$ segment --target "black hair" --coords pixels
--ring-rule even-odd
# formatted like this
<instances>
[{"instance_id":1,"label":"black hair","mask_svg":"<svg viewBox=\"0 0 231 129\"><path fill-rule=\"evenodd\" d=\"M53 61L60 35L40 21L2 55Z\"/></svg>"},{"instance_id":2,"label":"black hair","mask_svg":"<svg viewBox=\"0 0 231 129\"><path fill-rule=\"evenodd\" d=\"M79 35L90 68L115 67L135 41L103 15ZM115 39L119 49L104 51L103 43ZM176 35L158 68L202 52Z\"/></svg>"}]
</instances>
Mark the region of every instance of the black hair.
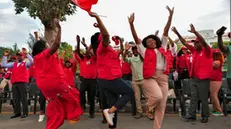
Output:
<instances>
[{"instance_id":1,"label":"black hair","mask_svg":"<svg viewBox=\"0 0 231 129\"><path fill-rule=\"evenodd\" d=\"M151 38L156 41L156 48L160 48L162 43L159 37L154 35L149 35L143 39L142 42L143 45L146 49L147 45L146 41L147 43L147 39Z\"/></svg>"},{"instance_id":2,"label":"black hair","mask_svg":"<svg viewBox=\"0 0 231 129\"><path fill-rule=\"evenodd\" d=\"M66 60L65 63L66 65L66 63L70 63L72 65L70 66L71 68L73 64L72 63L70 60Z\"/></svg>"},{"instance_id":3,"label":"black hair","mask_svg":"<svg viewBox=\"0 0 231 129\"><path fill-rule=\"evenodd\" d=\"M137 49L136 45L135 47L134 45L132 48L132 51Z\"/></svg>"},{"instance_id":4,"label":"black hair","mask_svg":"<svg viewBox=\"0 0 231 129\"><path fill-rule=\"evenodd\" d=\"M94 53L96 56L96 53L98 46L100 42L99 40L98 42L98 39L100 35L100 33L99 32L95 33L95 34L91 36L91 45Z\"/></svg>"},{"instance_id":5,"label":"black hair","mask_svg":"<svg viewBox=\"0 0 231 129\"><path fill-rule=\"evenodd\" d=\"M181 56L183 53L181 48L180 50L177 54L177 57Z\"/></svg>"},{"instance_id":6,"label":"black hair","mask_svg":"<svg viewBox=\"0 0 231 129\"><path fill-rule=\"evenodd\" d=\"M43 40L38 40L38 42L37 40L33 46L32 51L32 56L36 56L37 55L46 49L46 42Z\"/></svg>"}]
</instances>

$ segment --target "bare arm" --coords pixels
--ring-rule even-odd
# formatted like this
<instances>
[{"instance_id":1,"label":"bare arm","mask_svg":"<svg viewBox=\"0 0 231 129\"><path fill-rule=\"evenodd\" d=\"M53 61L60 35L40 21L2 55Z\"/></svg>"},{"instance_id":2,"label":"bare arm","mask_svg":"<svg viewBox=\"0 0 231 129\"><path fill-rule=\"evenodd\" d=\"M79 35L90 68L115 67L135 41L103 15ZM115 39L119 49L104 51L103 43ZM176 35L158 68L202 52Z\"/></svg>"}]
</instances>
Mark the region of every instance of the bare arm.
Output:
<instances>
[{"instance_id":1,"label":"bare arm","mask_svg":"<svg viewBox=\"0 0 231 129\"><path fill-rule=\"evenodd\" d=\"M55 53L58 49L60 47L61 37L61 27L58 20L57 22L56 20L57 24L56 22L58 29L58 31L55 41L51 47L49 52L51 55Z\"/></svg>"},{"instance_id":2,"label":"bare arm","mask_svg":"<svg viewBox=\"0 0 231 129\"><path fill-rule=\"evenodd\" d=\"M189 48L189 44L187 44L186 40L182 37L175 27L172 27L172 31L177 35L179 39L182 43L184 45L188 48Z\"/></svg>"},{"instance_id":3,"label":"bare arm","mask_svg":"<svg viewBox=\"0 0 231 129\"><path fill-rule=\"evenodd\" d=\"M216 33L218 37L218 46L221 51L225 54L228 55L230 53L229 49L225 46L224 46L222 37L226 29L223 29L223 27L219 29L219 31L218 29Z\"/></svg>"},{"instance_id":4,"label":"bare arm","mask_svg":"<svg viewBox=\"0 0 231 129\"><path fill-rule=\"evenodd\" d=\"M92 17L95 17L97 21L98 25L98 27L100 30L100 32L102 36L103 46L106 47L109 45L110 37L110 36L106 28L100 18L96 13L90 12L89 11L89 15Z\"/></svg>"},{"instance_id":5,"label":"bare arm","mask_svg":"<svg viewBox=\"0 0 231 129\"><path fill-rule=\"evenodd\" d=\"M124 40L120 37L118 37L120 41L120 54L123 54L124 50L124 48L123 44Z\"/></svg>"},{"instance_id":6,"label":"bare arm","mask_svg":"<svg viewBox=\"0 0 231 129\"><path fill-rule=\"evenodd\" d=\"M199 42L201 42L203 46L207 49L209 46L204 39L196 30L193 24L190 24L191 31L190 29L189 32L194 33L199 40Z\"/></svg>"},{"instance_id":7,"label":"bare arm","mask_svg":"<svg viewBox=\"0 0 231 129\"><path fill-rule=\"evenodd\" d=\"M135 13L131 14L130 18L129 16L128 19L130 26L130 30L131 28L132 35L136 44L141 44L141 41L140 41L135 29L134 24L135 14L133 14Z\"/></svg>"},{"instance_id":8,"label":"bare arm","mask_svg":"<svg viewBox=\"0 0 231 129\"><path fill-rule=\"evenodd\" d=\"M171 10L169 7L170 6L165 7L168 9L170 15L169 16L166 26L165 25L163 36L164 36L168 37L168 33L171 25L173 13L174 13L174 6Z\"/></svg>"},{"instance_id":9,"label":"bare arm","mask_svg":"<svg viewBox=\"0 0 231 129\"><path fill-rule=\"evenodd\" d=\"M84 57L80 52L80 39L79 35L76 36L77 44L77 50L76 50L79 57L80 57L83 61Z\"/></svg>"}]
</instances>

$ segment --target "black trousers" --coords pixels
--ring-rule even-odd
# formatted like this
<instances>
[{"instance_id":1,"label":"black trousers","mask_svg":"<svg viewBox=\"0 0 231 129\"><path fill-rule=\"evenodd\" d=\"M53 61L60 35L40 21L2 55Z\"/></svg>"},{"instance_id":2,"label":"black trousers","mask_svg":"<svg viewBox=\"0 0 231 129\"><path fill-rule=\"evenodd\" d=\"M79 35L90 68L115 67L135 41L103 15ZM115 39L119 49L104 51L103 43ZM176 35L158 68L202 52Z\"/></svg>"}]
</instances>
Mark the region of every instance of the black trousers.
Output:
<instances>
[{"instance_id":1,"label":"black trousers","mask_svg":"<svg viewBox=\"0 0 231 129\"><path fill-rule=\"evenodd\" d=\"M85 105L86 101L85 93L87 90L88 94L88 101L90 105L89 114L91 114L91 115L95 113L95 103L96 87L96 79L89 79L83 78L82 81L80 89L80 99L81 105Z\"/></svg>"},{"instance_id":2,"label":"black trousers","mask_svg":"<svg viewBox=\"0 0 231 129\"><path fill-rule=\"evenodd\" d=\"M40 90L39 100L40 108L40 112L41 110L44 114L45 113L46 105L46 99L41 91Z\"/></svg>"},{"instance_id":3,"label":"black trousers","mask_svg":"<svg viewBox=\"0 0 231 129\"><path fill-rule=\"evenodd\" d=\"M108 104L106 105L110 107L103 107L103 109L106 109L111 107L114 106L119 110L120 109L124 106L125 106L128 101L131 100L132 96L134 96L134 94L133 90L123 79L119 78L114 80L97 79L98 85L99 83L100 91L101 93L99 94L103 94L105 95L102 100L104 103L107 102L107 103ZM116 111L113 120L114 125L112 126L109 125L109 128L116 128L117 124L117 113ZM123 96L119 97L118 96L119 94ZM105 99L106 97L106 100ZM106 104L104 105L105 106Z\"/></svg>"},{"instance_id":4,"label":"black trousers","mask_svg":"<svg viewBox=\"0 0 231 129\"><path fill-rule=\"evenodd\" d=\"M12 89L13 97L14 113L17 114L21 114L21 107L20 102L21 100L23 110L23 114L26 115L28 115L28 106L27 95L26 91L28 83L22 82L17 82L19 83L14 83Z\"/></svg>"}]
</instances>

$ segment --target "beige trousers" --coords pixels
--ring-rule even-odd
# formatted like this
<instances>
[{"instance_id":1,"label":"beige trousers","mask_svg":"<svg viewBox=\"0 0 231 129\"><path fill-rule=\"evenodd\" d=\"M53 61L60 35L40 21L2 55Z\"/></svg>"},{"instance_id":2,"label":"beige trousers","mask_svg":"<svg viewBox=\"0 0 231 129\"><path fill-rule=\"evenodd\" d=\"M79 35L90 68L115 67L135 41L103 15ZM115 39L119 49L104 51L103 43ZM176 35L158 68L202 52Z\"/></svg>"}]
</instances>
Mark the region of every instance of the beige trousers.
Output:
<instances>
[{"instance_id":1,"label":"beige trousers","mask_svg":"<svg viewBox=\"0 0 231 129\"><path fill-rule=\"evenodd\" d=\"M143 80L139 80L141 81L132 81L132 87L134 91L136 106L137 112L139 113L143 113L143 111L141 101L141 90L144 91L143 86ZM145 94L143 93L146 100L147 100L147 98Z\"/></svg>"},{"instance_id":2,"label":"beige trousers","mask_svg":"<svg viewBox=\"0 0 231 129\"><path fill-rule=\"evenodd\" d=\"M219 102L218 95L218 93L221 87L222 83L222 81L210 81L210 97L212 101L213 107L213 111L216 111L223 112Z\"/></svg>"},{"instance_id":3,"label":"beige trousers","mask_svg":"<svg viewBox=\"0 0 231 129\"><path fill-rule=\"evenodd\" d=\"M3 79L1 82L0 87L2 89L4 89L9 82L10 81L4 78Z\"/></svg>"},{"instance_id":4,"label":"beige trousers","mask_svg":"<svg viewBox=\"0 0 231 129\"><path fill-rule=\"evenodd\" d=\"M144 79L143 89L144 89L145 94L147 94L147 105L148 107L152 107L154 108L155 112L154 123L154 129L160 129L161 127L165 112L166 105L168 93L168 75L164 74L164 71L162 70L156 70L156 71L153 77L148 79ZM149 110L153 110L154 109L149 109Z\"/></svg>"}]
</instances>

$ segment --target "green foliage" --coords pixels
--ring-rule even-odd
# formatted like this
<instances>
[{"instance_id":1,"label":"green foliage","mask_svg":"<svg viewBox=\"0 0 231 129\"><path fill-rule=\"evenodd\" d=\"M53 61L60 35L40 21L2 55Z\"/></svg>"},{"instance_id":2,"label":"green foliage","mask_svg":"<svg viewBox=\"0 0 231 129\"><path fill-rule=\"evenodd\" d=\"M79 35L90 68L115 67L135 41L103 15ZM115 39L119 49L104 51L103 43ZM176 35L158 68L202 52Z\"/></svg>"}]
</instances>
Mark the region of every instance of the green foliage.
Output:
<instances>
[{"instance_id":1,"label":"green foliage","mask_svg":"<svg viewBox=\"0 0 231 129\"><path fill-rule=\"evenodd\" d=\"M15 8L16 14L20 14L24 11L27 11L30 17L35 18L33 19L38 18L41 20L45 27L52 27L52 21L54 18L58 18L62 21L66 20L66 15L72 15L75 13L76 9L76 7L71 0L12 0L15 4Z\"/></svg>"},{"instance_id":2,"label":"green foliage","mask_svg":"<svg viewBox=\"0 0 231 129\"><path fill-rule=\"evenodd\" d=\"M73 54L72 50L73 50L71 45L66 42L62 42L59 49L59 56L63 56L61 55L65 52L63 51L66 51L66 55L64 55L64 60L71 59L72 57L72 52Z\"/></svg>"},{"instance_id":3,"label":"green foliage","mask_svg":"<svg viewBox=\"0 0 231 129\"><path fill-rule=\"evenodd\" d=\"M10 55L16 55L17 52L21 52L20 51L18 48L17 43L15 43L12 48L8 47L1 47L0 45L0 56L2 57L4 55L4 51L7 50L11 51L10 52Z\"/></svg>"},{"instance_id":4,"label":"green foliage","mask_svg":"<svg viewBox=\"0 0 231 129\"><path fill-rule=\"evenodd\" d=\"M212 48L218 48L218 43L216 42L212 42L214 43L210 43L212 44ZM226 46L230 44L230 42L229 41L225 41L222 43Z\"/></svg>"}]
</instances>

